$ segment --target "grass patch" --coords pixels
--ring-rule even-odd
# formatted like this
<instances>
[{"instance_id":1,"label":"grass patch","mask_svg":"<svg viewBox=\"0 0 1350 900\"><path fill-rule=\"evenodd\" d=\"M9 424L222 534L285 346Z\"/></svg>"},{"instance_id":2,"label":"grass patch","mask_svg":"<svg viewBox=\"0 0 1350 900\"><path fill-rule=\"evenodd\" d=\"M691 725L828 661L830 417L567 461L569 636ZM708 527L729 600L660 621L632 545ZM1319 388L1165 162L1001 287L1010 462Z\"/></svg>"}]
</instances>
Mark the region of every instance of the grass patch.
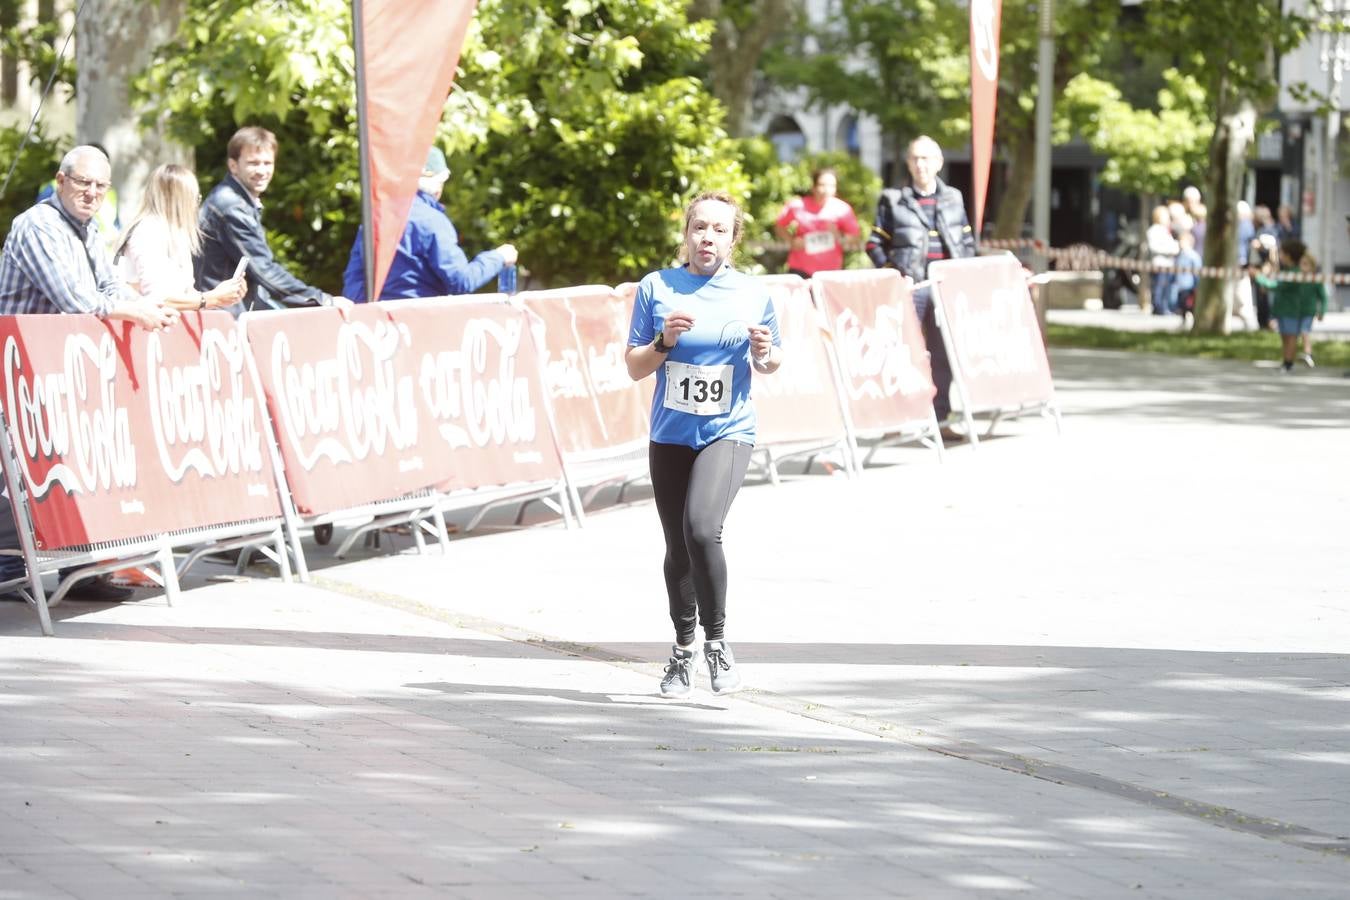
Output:
<instances>
[{"instance_id":1,"label":"grass patch","mask_svg":"<svg viewBox=\"0 0 1350 900\"><path fill-rule=\"evenodd\" d=\"M1258 360L1278 361L1281 357L1280 336L1271 332L1239 332L1226 336L1216 336L1174 332L1131 332L1099 327L1077 326L1047 323L1047 335L1050 346L1083 349L1102 349L1160 353L1188 357L1253 361ZM1350 342L1335 339L1319 340L1314 329L1314 356L1319 366L1350 367Z\"/></svg>"}]
</instances>

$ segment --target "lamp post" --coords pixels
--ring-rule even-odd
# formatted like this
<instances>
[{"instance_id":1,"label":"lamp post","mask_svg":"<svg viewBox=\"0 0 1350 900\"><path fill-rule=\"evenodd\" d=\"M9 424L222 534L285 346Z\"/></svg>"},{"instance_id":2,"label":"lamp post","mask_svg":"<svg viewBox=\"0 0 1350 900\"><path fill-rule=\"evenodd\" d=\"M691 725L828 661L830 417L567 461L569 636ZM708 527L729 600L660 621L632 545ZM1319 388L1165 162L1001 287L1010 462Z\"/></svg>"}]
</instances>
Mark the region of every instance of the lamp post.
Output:
<instances>
[{"instance_id":1,"label":"lamp post","mask_svg":"<svg viewBox=\"0 0 1350 900\"><path fill-rule=\"evenodd\" d=\"M1334 297L1333 272L1333 247L1334 243L1333 214L1335 203L1336 146L1341 123L1341 87L1344 71L1350 61L1350 48L1346 41L1347 0L1321 0L1322 17L1320 62L1322 70L1327 73L1327 108L1322 137L1320 174L1321 188L1319 247L1323 276L1329 299Z\"/></svg>"}]
</instances>

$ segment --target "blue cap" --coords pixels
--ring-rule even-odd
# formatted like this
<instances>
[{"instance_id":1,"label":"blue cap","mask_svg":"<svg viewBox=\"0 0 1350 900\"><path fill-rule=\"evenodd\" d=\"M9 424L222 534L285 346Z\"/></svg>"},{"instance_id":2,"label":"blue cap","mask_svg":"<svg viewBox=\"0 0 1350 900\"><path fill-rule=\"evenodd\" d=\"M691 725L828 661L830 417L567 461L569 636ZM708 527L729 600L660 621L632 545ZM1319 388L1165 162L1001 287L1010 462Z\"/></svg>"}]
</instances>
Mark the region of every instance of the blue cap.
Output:
<instances>
[{"instance_id":1,"label":"blue cap","mask_svg":"<svg viewBox=\"0 0 1350 900\"><path fill-rule=\"evenodd\" d=\"M448 175L450 171L444 154L439 148L432 146L429 151L426 163L423 172L423 176L433 176Z\"/></svg>"}]
</instances>

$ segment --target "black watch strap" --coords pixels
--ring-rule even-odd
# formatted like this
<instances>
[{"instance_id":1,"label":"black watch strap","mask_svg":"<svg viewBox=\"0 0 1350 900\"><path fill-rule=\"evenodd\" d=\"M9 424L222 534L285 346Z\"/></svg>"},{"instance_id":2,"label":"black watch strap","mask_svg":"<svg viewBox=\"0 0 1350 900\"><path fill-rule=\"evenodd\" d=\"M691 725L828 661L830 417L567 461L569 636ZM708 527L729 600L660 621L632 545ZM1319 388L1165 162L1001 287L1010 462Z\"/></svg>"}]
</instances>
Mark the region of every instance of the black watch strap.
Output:
<instances>
[{"instance_id":1,"label":"black watch strap","mask_svg":"<svg viewBox=\"0 0 1350 900\"><path fill-rule=\"evenodd\" d=\"M658 333L650 346L656 351L660 353L668 353L674 348L670 345L667 345L664 341L664 331Z\"/></svg>"}]
</instances>

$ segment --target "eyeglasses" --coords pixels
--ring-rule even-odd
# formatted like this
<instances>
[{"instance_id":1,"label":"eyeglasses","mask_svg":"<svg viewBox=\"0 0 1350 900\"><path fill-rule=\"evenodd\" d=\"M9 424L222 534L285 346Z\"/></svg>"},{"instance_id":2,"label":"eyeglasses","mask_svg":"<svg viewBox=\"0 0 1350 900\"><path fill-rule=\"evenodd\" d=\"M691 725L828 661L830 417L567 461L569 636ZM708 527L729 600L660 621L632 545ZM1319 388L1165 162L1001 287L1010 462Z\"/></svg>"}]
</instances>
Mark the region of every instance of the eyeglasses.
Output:
<instances>
[{"instance_id":1,"label":"eyeglasses","mask_svg":"<svg viewBox=\"0 0 1350 900\"><path fill-rule=\"evenodd\" d=\"M81 176L70 174L65 174L65 179L72 183L78 191L82 192L92 190L98 194L105 194L111 187L111 182L103 182Z\"/></svg>"}]
</instances>

